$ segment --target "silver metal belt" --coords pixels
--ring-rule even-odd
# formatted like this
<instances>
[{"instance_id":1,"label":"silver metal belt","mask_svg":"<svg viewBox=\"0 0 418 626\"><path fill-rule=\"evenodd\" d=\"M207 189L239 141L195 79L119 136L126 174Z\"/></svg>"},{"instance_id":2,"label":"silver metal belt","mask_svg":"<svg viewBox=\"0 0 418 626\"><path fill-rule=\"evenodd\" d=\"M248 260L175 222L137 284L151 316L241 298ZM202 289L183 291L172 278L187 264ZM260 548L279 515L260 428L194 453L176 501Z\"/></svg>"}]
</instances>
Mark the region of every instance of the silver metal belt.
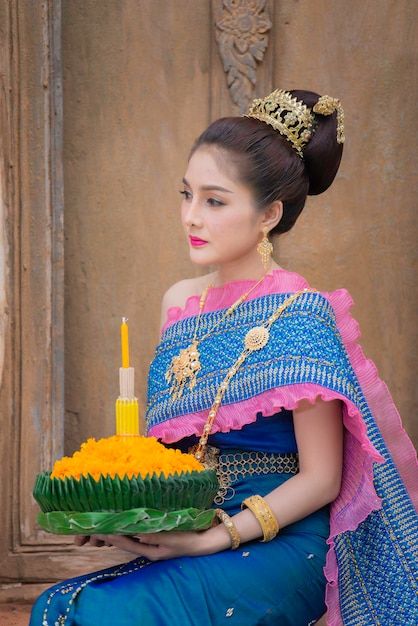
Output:
<instances>
[{"instance_id":1,"label":"silver metal belt","mask_svg":"<svg viewBox=\"0 0 418 626\"><path fill-rule=\"evenodd\" d=\"M235 492L231 485L238 480L251 476L260 475L265 475L273 473L283 473L296 474L299 470L298 454L294 453L278 454L252 451L236 452L223 452L222 454L218 448L211 446L207 446L206 450L205 465L209 468L215 470L220 484L220 489L215 499L215 503L221 504L227 499L232 498Z\"/></svg>"}]
</instances>

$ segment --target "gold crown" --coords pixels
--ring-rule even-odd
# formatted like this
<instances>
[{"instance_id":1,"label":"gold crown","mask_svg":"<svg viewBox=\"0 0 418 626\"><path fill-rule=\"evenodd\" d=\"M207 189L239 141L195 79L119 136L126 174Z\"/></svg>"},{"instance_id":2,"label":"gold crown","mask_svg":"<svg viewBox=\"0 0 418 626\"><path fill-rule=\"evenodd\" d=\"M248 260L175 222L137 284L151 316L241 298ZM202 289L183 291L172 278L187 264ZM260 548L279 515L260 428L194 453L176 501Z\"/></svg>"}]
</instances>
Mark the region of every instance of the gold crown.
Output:
<instances>
[{"instance_id":1,"label":"gold crown","mask_svg":"<svg viewBox=\"0 0 418 626\"><path fill-rule=\"evenodd\" d=\"M303 150L316 131L317 123L315 113L328 116L337 110L337 143L344 143L344 114L340 101L328 96L321 96L312 110L302 102L293 97L291 93L281 90L276 90L263 99L255 99L248 112L245 116L260 120L268 124L278 131L290 142L300 157L303 157Z\"/></svg>"}]
</instances>

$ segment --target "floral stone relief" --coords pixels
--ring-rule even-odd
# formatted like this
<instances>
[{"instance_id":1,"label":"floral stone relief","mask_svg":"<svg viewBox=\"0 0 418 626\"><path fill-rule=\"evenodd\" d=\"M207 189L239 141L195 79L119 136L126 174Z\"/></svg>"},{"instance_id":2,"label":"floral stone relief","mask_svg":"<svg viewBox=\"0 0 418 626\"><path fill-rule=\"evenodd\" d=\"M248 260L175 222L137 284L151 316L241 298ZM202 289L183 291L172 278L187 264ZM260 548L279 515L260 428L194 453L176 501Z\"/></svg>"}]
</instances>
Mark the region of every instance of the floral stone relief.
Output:
<instances>
[{"instance_id":1,"label":"floral stone relief","mask_svg":"<svg viewBox=\"0 0 418 626\"><path fill-rule=\"evenodd\" d=\"M263 60L268 43L268 32L272 26L269 13L269 0L224 0L217 7L215 24L216 28L216 37L220 54L227 77L227 83L233 102L239 107L240 113L244 113L253 97L253 92L256 81L257 64Z\"/></svg>"}]
</instances>

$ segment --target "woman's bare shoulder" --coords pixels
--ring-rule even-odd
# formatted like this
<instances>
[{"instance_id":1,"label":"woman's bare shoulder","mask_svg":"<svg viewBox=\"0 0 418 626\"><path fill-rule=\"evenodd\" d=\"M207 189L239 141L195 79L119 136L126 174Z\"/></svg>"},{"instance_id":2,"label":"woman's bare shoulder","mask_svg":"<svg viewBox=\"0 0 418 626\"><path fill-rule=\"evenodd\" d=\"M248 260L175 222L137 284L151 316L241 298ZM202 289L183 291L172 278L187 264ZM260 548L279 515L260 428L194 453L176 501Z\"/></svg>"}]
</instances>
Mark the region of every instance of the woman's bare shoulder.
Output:
<instances>
[{"instance_id":1,"label":"woman's bare shoulder","mask_svg":"<svg viewBox=\"0 0 418 626\"><path fill-rule=\"evenodd\" d=\"M178 307L183 309L188 299L193 296L200 296L205 288L211 281L214 275L212 274L182 280L172 285L166 292L162 301L162 310L161 315L162 319L162 323L164 323L169 309L173 307Z\"/></svg>"}]
</instances>

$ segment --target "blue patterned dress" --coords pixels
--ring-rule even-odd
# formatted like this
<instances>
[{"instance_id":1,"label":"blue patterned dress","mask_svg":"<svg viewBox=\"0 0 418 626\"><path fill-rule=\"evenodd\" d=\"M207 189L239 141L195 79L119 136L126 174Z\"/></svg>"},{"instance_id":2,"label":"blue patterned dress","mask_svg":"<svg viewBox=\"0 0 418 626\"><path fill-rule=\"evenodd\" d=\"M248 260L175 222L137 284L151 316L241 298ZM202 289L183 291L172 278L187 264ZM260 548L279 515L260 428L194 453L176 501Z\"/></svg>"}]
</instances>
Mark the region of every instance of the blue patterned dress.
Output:
<instances>
[{"instance_id":1,"label":"blue patterned dress","mask_svg":"<svg viewBox=\"0 0 418 626\"><path fill-rule=\"evenodd\" d=\"M291 412L302 398L340 399L343 404L345 443L343 482L340 495L333 504L284 529L270 543L250 542L236 550L198 557L186 557L153 563L141 558L108 570L69 580L45 592L34 606L30 626L77 626L188 625L210 626L218 624L300 626L314 624L328 607L328 623L334 626L415 626L418 622L417 581L417 515L413 504L417 487L416 459L411 442L406 437L390 397L370 361L366 361L357 343L358 329L348 312L352 299L343 290L325 295L310 291L300 295L271 328L270 340L265 348L250 355L229 386L218 414L210 443L225 452L250 451L285 453L297 451ZM263 322L294 292L308 287L301 277L278 270L230 318L223 322L223 312L248 285L236 283L214 291L202 321L202 332L213 330L199 348L205 375L176 402L170 401L165 374L173 356L190 343L194 331L198 302L191 298L184 311L175 312L163 335L149 374L148 433L171 445L187 448L201 432L216 390L241 350L247 331ZM249 475L232 483L232 497L221 506L232 515L240 510L242 500L255 493L265 495L293 475L284 473L269 473L265 475Z\"/></svg>"}]
</instances>

